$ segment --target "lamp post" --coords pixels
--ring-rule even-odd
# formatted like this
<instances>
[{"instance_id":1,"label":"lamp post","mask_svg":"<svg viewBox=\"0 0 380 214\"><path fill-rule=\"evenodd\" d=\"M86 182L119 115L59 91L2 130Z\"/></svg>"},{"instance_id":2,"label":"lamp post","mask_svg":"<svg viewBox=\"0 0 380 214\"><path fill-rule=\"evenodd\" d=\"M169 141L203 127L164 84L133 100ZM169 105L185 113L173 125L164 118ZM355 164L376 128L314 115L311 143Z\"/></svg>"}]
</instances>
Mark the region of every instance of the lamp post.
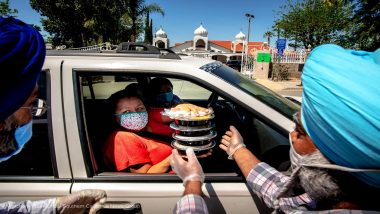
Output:
<instances>
[{"instance_id":1,"label":"lamp post","mask_svg":"<svg viewBox=\"0 0 380 214\"><path fill-rule=\"evenodd\" d=\"M248 28L247 43L246 51L245 55L244 64L245 70L247 69L247 65L248 59L247 61L248 55L249 46L250 30L250 26L251 18L254 18L254 15L247 13L245 15L248 19ZM251 73L249 76L251 77Z\"/></svg>"}]
</instances>

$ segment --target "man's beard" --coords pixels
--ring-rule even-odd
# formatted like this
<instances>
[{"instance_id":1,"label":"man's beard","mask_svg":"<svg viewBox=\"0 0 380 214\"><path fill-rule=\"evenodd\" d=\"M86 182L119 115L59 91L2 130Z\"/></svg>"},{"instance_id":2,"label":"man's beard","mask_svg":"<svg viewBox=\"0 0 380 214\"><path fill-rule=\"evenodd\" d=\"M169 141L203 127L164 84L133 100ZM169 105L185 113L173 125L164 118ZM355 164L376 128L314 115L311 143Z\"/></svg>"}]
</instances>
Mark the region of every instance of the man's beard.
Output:
<instances>
[{"instance_id":1,"label":"man's beard","mask_svg":"<svg viewBox=\"0 0 380 214\"><path fill-rule=\"evenodd\" d=\"M341 191L337 183L334 178L330 175L328 170L320 168L312 167L307 167L303 166L299 169L298 176L300 185L310 197L316 200L321 200L335 198L340 195ZM302 163L307 164L331 164L323 155L319 150L316 151L309 155L303 156Z\"/></svg>"},{"instance_id":2,"label":"man's beard","mask_svg":"<svg viewBox=\"0 0 380 214\"><path fill-rule=\"evenodd\" d=\"M17 122L13 116L13 115L9 117L4 121L3 122L3 127L0 131L0 157L6 156L11 153L15 151L18 147L18 146L14 138L14 129L18 126Z\"/></svg>"}]
</instances>

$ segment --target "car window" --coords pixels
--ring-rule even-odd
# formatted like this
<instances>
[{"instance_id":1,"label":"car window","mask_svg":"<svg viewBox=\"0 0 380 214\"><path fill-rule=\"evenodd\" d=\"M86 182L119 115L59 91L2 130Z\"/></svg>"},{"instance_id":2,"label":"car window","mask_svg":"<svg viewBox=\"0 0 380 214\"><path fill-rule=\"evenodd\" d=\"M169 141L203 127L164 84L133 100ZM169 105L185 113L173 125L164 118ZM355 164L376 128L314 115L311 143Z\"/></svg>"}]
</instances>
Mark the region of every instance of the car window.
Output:
<instances>
[{"instance_id":1,"label":"car window","mask_svg":"<svg viewBox=\"0 0 380 214\"><path fill-rule=\"evenodd\" d=\"M234 125L241 133L248 148L252 151L259 157L264 159L271 163L276 167L280 164L288 160L288 149L284 152L279 147L287 146L287 138L279 133L268 124L262 122L253 115L252 111L245 109L223 95L223 85L218 88L212 88L217 86L210 86L207 88L195 79L191 79L178 77L168 76L173 85L173 91L181 100L205 107L209 106L213 108L215 116L213 120L216 137L213 139L216 145L213 149L212 155L206 158L201 158L200 162L206 174L218 180L219 176L223 176L223 181L230 179L243 179L235 163L228 160L225 152L217 147L223 134L228 130L230 125ZM111 174L108 173L117 171L109 168L105 163L102 154L102 149L107 139L114 130L110 124L115 124L104 112L107 107L107 103L106 99L113 93L124 88L131 83L137 83L145 89L150 80L158 76L155 74L135 75L131 74L127 76L122 73L120 74L105 75L99 76L99 72L92 74L89 71L77 73L79 79L78 83L80 102L83 102L83 110L82 121L84 129L86 133L81 133L87 141L82 142L89 151L90 155L87 159L88 168L93 168L93 176L113 176L117 177L123 175L134 174L127 172ZM157 137L157 139L163 140L170 144L173 140L173 137L165 138L155 135L150 135L150 137ZM145 179L153 178L155 174L143 174ZM209 101L211 97L218 98L213 102ZM221 92L216 96L212 96L216 91ZM142 179L135 176L127 179ZM164 180L167 178L159 177ZM273 156L274 152L277 156Z\"/></svg>"},{"instance_id":2,"label":"car window","mask_svg":"<svg viewBox=\"0 0 380 214\"><path fill-rule=\"evenodd\" d=\"M293 114L300 109L300 106L264 87L260 85L253 80L242 74L237 72L230 72L229 68L224 66L220 63L211 63L200 68L206 70L210 72L231 84L237 87L253 96L271 107L291 120Z\"/></svg>"},{"instance_id":3,"label":"car window","mask_svg":"<svg viewBox=\"0 0 380 214\"><path fill-rule=\"evenodd\" d=\"M115 92L123 89L128 85L132 83L137 83L137 82L136 78L132 78L123 76L100 76L96 75L98 76L87 76L81 77L81 82L83 93L83 98L85 99L102 100L106 99L112 94Z\"/></svg>"},{"instance_id":4,"label":"car window","mask_svg":"<svg viewBox=\"0 0 380 214\"><path fill-rule=\"evenodd\" d=\"M211 91L208 90L198 85L193 83L190 81L173 78L169 78L173 85L173 93L180 97L181 99L186 100L207 100L211 94Z\"/></svg>"},{"instance_id":5,"label":"car window","mask_svg":"<svg viewBox=\"0 0 380 214\"><path fill-rule=\"evenodd\" d=\"M33 117L33 134L31 140L25 144L24 148L22 149L20 153L12 157L6 161L0 163L0 175L5 176L53 176L53 164L51 155L53 150L53 138L48 136L51 134L50 108L46 112L42 117ZM50 106L50 95L49 91L50 81L49 71L46 70L40 74L40 78L38 83L39 87L39 98L46 100L48 106Z\"/></svg>"}]
</instances>

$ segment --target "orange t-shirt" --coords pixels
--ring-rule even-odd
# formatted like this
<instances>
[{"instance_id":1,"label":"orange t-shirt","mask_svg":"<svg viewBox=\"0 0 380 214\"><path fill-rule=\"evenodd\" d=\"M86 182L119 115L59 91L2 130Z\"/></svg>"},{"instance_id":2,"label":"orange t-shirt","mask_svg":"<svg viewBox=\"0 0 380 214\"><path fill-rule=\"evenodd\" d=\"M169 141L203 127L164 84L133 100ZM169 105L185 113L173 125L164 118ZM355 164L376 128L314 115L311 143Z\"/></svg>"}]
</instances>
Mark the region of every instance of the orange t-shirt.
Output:
<instances>
[{"instance_id":1,"label":"orange t-shirt","mask_svg":"<svg viewBox=\"0 0 380 214\"><path fill-rule=\"evenodd\" d=\"M125 131L116 131L109 137L103 149L104 160L106 164L110 167L119 171L124 170L133 165L149 163L153 165L157 164L163 160L171 154L172 150L171 146L169 144L162 141L151 139L146 137L142 137L134 133Z\"/></svg>"}]
</instances>

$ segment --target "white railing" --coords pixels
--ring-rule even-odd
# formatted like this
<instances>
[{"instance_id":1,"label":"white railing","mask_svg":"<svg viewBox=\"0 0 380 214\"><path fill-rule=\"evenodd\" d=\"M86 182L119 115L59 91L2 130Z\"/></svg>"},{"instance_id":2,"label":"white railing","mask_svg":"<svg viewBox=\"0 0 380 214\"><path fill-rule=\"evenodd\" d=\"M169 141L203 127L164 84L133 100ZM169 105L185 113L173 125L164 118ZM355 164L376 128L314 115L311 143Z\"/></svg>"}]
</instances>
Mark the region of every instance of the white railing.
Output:
<instances>
[{"instance_id":1,"label":"white railing","mask_svg":"<svg viewBox=\"0 0 380 214\"><path fill-rule=\"evenodd\" d=\"M271 62L276 63L304 63L306 59L307 55L305 52L295 52L285 53L281 56L279 56L276 52L272 52L271 55Z\"/></svg>"},{"instance_id":2,"label":"white railing","mask_svg":"<svg viewBox=\"0 0 380 214\"><path fill-rule=\"evenodd\" d=\"M73 50L86 51L95 51L93 50L98 51L111 50L113 49L113 45L110 44L112 43L107 42L105 43L103 43L91 46L75 48L69 48L69 50Z\"/></svg>"}]
</instances>

